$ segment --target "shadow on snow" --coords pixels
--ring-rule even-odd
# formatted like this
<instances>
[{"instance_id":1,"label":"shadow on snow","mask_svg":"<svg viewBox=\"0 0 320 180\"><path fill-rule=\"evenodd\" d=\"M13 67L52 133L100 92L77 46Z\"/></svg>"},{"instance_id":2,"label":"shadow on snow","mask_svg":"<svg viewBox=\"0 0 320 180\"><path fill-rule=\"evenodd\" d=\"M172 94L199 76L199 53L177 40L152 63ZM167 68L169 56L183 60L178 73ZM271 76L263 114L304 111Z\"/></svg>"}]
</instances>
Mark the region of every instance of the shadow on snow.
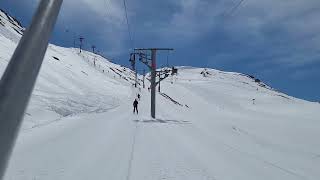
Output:
<instances>
[{"instance_id":1,"label":"shadow on snow","mask_svg":"<svg viewBox=\"0 0 320 180\"><path fill-rule=\"evenodd\" d=\"M171 120L155 119L149 119L145 120L134 120L134 122L139 123L152 123L167 124L191 124L190 121L184 121L180 120L182 121L176 120Z\"/></svg>"}]
</instances>

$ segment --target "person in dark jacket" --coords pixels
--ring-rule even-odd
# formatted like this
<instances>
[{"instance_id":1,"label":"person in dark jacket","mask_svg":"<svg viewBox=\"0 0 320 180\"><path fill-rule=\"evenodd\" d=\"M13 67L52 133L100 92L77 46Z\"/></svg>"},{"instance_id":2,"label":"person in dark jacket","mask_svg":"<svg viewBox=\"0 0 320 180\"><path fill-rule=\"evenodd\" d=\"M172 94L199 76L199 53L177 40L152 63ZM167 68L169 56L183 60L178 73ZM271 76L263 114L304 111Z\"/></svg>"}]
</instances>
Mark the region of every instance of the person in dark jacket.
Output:
<instances>
[{"instance_id":1,"label":"person in dark jacket","mask_svg":"<svg viewBox=\"0 0 320 180\"><path fill-rule=\"evenodd\" d=\"M141 95L139 93L137 96L139 101L140 101Z\"/></svg>"},{"instance_id":2,"label":"person in dark jacket","mask_svg":"<svg viewBox=\"0 0 320 180\"><path fill-rule=\"evenodd\" d=\"M138 102L136 98L133 103L133 107L134 107L133 113L135 113L135 111L138 115Z\"/></svg>"}]
</instances>

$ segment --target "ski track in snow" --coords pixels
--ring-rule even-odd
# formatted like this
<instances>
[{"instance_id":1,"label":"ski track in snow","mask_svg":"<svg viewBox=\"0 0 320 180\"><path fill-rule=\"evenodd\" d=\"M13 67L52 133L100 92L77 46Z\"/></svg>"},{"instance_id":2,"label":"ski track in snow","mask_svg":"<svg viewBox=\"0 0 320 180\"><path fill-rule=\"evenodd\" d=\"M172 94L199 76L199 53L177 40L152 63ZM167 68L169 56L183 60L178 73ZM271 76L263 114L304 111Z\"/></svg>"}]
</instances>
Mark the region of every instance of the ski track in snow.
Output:
<instances>
[{"instance_id":1,"label":"ski track in snow","mask_svg":"<svg viewBox=\"0 0 320 180\"><path fill-rule=\"evenodd\" d=\"M137 134L138 136L138 131L139 127L137 123L135 123L135 128L133 136L132 144L131 149L129 162L126 180L130 180L132 168L132 164L134 159L134 154L136 142Z\"/></svg>"},{"instance_id":2,"label":"ski track in snow","mask_svg":"<svg viewBox=\"0 0 320 180\"><path fill-rule=\"evenodd\" d=\"M289 174L302 179L309 179L297 173L282 167L276 164L263 159L255 155L250 153L251 152L247 152L237 149L239 148L233 147L233 146L226 143L220 141L216 139L212 136L210 136L210 139L215 141L223 146L224 146L230 149L231 150L246 156L249 158L253 158L269 166L273 167L282 171ZM197 128L193 126L193 128L194 128L196 129ZM200 132L199 129L198 131Z\"/></svg>"}]
</instances>

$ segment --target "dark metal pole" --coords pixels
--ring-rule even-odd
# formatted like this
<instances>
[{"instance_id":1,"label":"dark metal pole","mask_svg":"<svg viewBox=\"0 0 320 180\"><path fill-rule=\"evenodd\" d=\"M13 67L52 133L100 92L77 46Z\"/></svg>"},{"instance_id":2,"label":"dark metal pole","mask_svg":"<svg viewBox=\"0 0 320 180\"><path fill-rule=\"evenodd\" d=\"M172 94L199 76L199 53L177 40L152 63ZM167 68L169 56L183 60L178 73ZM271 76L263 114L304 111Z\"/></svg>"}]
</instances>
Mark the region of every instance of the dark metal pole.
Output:
<instances>
[{"instance_id":1,"label":"dark metal pole","mask_svg":"<svg viewBox=\"0 0 320 180\"><path fill-rule=\"evenodd\" d=\"M138 74L136 70L135 72L135 86L137 89L138 81Z\"/></svg>"},{"instance_id":2,"label":"dark metal pole","mask_svg":"<svg viewBox=\"0 0 320 180\"><path fill-rule=\"evenodd\" d=\"M151 49L152 62L151 63L151 114L152 118L155 118L156 95L156 51L158 50L154 49Z\"/></svg>"},{"instance_id":3,"label":"dark metal pole","mask_svg":"<svg viewBox=\"0 0 320 180\"><path fill-rule=\"evenodd\" d=\"M37 10L32 20L31 26L26 31L20 41L12 57L0 82L0 179L3 179L10 155L14 146L17 135L18 134L25 110L29 100L44 57L52 31L54 27L63 0L42 0L39 5Z\"/></svg>"},{"instance_id":4,"label":"dark metal pole","mask_svg":"<svg viewBox=\"0 0 320 180\"><path fill-rule=\"evenodd\" d=\"M156 75L157 77L156 70L156 54L157 50L164 50L171 51L174 49L170 48L136 48L133 50L138 51L142 51L151 50L151 66L146 62L150 59L143 57L147 59L146 60L145 63L143 60L143 64L144 63L150 68L151 72L151 114L152 118L155 118L156 99Z\"/></svg>"},{"instance_id":5,"label":"dark metal pole","mask_svg":"<svg viewBox=\"0 0 320 180\"><path fill-rule=\"evenodd\" d=\"M75 49L76 47L76 38L77 38L75 33L73 31L73 43Z\"/></svg>"},{"instance_id":6,"label":"dark metal pole","mask_svg":"<svg viewBox=\"0 0 320 180\"><path fill-rule=\"evenodd\" d=\"M159 72L159 77L158 90L159 94L160 92L161 84L160 86L161 82L161 72Z\"/></svg>"},{"instance_id":7,"label":"dark metal pole","mask_svg":"<svg viewBox=\"0 0 320 180\"><path fill-rule=\"evenodd\" d=\"M82 47L83 43L82 45L84 38L83 37L79 37L80 43L80 54L82 51Z\"/></svg>"},{"instance_id":8,"label":"dark metal pole","mask_svg":"<svg viewBox=\"0 0 320 180\"><path fill-rule=\"evenodd\" d=\"M92 45L92 51L95 55L95 50L96 46Z\"/></svg>"},{"instance_id":9,"label":"dark metal pole","mask_svg":"<svg viewBox=\"0 0 320 180\"><path fill-rule=\"evenodd\" d=\"M145 88L145 68L143 71L143 88Z\"/></svg>"},{"instance_id":10,"label":"dark metal pole","mask_svg":"<svg viewBox=\"0 0 320 180\"><path fill-rule=\"evenodd\" d=\"M135 72L135 86L134 84L135 88L137 88L137 84L138 80L137 79L138 77L136 65L136 57L134 53L133 58L133 63L134 61L133 65L133 69Z\"/></svg>"}]
</instances>

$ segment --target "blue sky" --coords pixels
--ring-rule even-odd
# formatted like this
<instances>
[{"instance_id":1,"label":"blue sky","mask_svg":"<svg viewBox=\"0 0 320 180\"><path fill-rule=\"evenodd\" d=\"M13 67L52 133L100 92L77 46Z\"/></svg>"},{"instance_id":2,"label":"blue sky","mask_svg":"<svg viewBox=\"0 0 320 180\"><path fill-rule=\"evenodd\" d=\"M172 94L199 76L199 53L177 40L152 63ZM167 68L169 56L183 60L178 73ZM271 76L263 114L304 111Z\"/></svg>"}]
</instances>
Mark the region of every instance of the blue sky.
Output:
<instances>
[{"instance_id":1,"label":"blue sky","mask_svg":"<svg viewBox=\"0 0 320 180\"><path fill-rule=\"evenodd\" d=\"M73 46L73 36L84 36L86 49L95 44L100 52L110 58L115 62L128 66L129 51L133 47L170 47L175 49L175 53L170 53L169 58L170 65L184 65L202 67L209 67L227 71L234 71L253 75L275 88L290 95L313 101L320 101L320 0L270 0L266 1L256 0L245 0L234 12L233 9L241 0L132 0L127 0L128 15L133 42L130 41L122 0L65 0L51 42L63 46ZM11 0L9 1L0 1L0 7L7 11L21 21L23 25L28 26L37 4L38 0ZM159 65L166 65L167 51L158 56Z\"/></svg>"}]
</instances>

